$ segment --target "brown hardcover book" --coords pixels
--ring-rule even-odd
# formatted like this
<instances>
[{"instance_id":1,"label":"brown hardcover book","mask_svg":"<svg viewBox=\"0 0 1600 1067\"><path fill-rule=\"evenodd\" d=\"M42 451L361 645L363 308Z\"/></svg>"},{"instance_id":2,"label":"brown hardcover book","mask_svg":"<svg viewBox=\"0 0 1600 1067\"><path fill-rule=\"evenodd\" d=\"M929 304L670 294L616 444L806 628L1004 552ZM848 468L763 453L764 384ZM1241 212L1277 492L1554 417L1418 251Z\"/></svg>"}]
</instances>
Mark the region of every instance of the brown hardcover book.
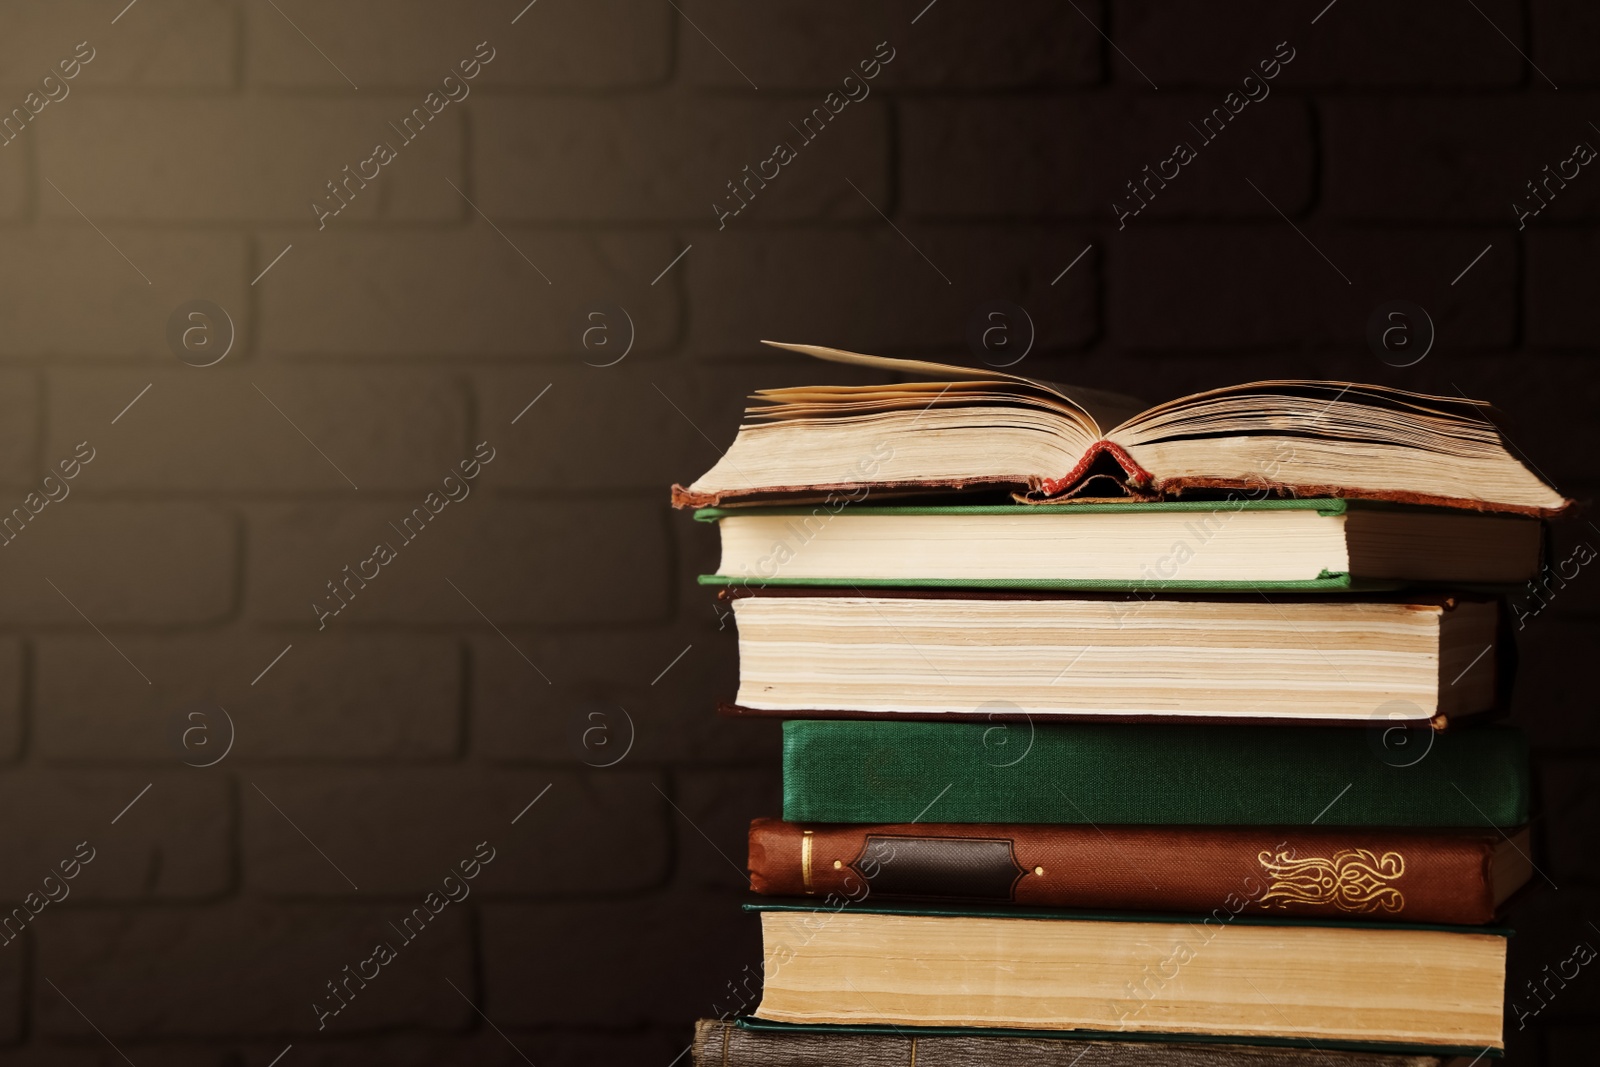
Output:
<instances>
[{"instance_id":1,"label":"brown hardcover book","mask_svg":"<svg viewBox=\"0 0 1600 1067\"><path fill-rule=\"evenodd\" d=\"M1496 831L1371 829L1355 827L1211 827L943 824L850 825L800 824L757 818L748 834L751 887L763 895L829 897L858 902L864 899L981 902L1098 910L1219 913L1223 920L1242 914L1356 918L1414 923L1481 924L1492 921L1501 904L1532 876L1527 827L1506 836Z\"/></svg>"},{"instance_id":2,"label":"brown hardcover book","mask_svg":"<svg viewBox=\"0 0 1600 1067\"><path fill-rule=\"evenodd\" d=\"M1365 1053L1310 1048L1303 1049L1224 1044L1095 1041L959 1034L928 1035L851 1033L817 1029L778 1031L744 1029L729 1020L698 1020L692 1054L695 1067L982 1067L1001 1063L1014 1067L1452 1067L1469 1064L1469 1058L1428 1055Z\"/></svg>"}]
</instances>

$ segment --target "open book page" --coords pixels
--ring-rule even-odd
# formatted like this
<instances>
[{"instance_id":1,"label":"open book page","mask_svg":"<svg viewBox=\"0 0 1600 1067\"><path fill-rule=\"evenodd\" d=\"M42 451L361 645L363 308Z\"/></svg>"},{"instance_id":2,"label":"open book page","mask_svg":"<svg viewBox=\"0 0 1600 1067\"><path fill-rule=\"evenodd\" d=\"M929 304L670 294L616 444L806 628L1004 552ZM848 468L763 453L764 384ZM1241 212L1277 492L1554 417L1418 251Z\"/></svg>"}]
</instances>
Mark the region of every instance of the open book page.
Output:
<instances>
[{"instance_id":1,"label":"open book page","mask_svg":"<svg viewBox=\"0 0 1600 1067\"><path fill-rule=\"evenodd\" d=\"M821 346L763 341L767 345L824 360L874 368L912 376L935 379L929 382L908 384L897 388L936 387L954 383L1007 383L1051 395L1082 416L1082 424L1094 440L1104 435L1104 429L1125 422L1146 407L1137 399L1103 391L1067 386L989 368L972 368L930 361L869 355ZM959 397L962 390L952 389Z\"/></svg>"},{"instance_id":2,"label":"open book page","mask_svg":"<svg viewBox=\"0 0 1600 1067\"><path fill-rule=\"evenodd\" d=\"M759 391L735 442L713 469L673 496L678 506L758 502L761 498L828 493L864 485L896 494L1006 489L1028 504L1112 496L1154 500L1246 488L1280 495L1345 497L1539 515L1557 514L1570 503L1511 451L1483 403L1345 382L1270 380L1213 390L1137 411L1137 401L996 371L854 353L819 346L774 344L816 358L886 371L919 379L895 384L797 387Z\"/></svg>"},{"instance_id":3,"label":"open book page","mask_svg":"<svg viewBox=\"0 0 1600 1067\"><path fill-rule=\"evenodd\" d=\"M1345 439L1375 439L1457 453L1451 444L1458 443L1462 454L1503 447L1488 404L1465 398L1438 397L1380 386L1335 381L1269 380L1227 387L1186 396L1135 414L1105 435L1126 445L1180 436L1213 433L1294 433Z\"/></svg>"},{"instance_id":4,"label":"open book page","mask_svg":"<svg viewBox=\"0 0 1600 1067\"><path fill-rule=\"evenodd\" d=\"M1184 397L1141 413L1107 434L1151 475L1151 488L1161 495L1234 485L1246 471L1264 484L1301 495L1357 495L1398 501L1552 513L1565 508L1567 500L1509 451L1487 404L1465 398L1438 397L1385 387L1341 382L1274 380L1240 385Z\"/></svg>"}]
</instances>

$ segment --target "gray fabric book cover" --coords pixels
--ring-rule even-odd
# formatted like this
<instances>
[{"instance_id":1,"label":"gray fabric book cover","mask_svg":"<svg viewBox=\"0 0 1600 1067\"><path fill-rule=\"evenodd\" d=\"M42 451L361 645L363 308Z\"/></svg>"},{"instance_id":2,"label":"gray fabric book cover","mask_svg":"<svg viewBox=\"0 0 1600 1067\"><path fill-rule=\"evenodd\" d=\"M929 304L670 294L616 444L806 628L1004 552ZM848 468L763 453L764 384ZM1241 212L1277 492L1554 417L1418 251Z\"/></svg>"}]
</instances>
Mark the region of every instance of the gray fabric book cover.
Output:
<instances>
[{"instance_id":1,"label":"gray fabric book cover","mask_svg":"<svg viewBox=\"0 0 1600 1067\"><path fill-rule=\"evenodd\" d=\"M1449 1067L1466 1059L1428 1055L1397 1055L1239 1045L1090 1041L954 1034L909 1036L839 1032L778 1032L741 1029L731 1020L699 1020L696 1025L693 1062L698 1067L980 1067L1000 1063L1014 1067L1294 1067Z\"/></svg>"}]
</instances>

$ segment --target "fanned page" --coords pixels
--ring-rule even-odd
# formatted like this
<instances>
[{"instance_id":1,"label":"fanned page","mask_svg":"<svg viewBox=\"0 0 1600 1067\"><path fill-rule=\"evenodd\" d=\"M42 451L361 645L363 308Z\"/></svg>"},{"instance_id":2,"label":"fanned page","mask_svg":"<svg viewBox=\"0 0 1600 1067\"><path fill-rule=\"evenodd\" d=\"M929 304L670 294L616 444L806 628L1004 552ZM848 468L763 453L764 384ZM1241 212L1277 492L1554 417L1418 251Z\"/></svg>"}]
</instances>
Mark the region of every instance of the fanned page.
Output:
<instances>
[{"instance_id":1,"label":"fanned page","mask_svg":"<svg viewBox=\"0 0 1600 1067\"><path fill-rule=\"evenodd\" d=\"M1111 498L1158 500L1234 489L1261 495L1334 496L1540 515L1557 514L1569 502L1511 453L1486 403L1344 382L1264 381L1205 392L1142 410L1133 399L989 370L767 342L824 360L880 369L922 380L879 385L793 387L758 391L733 444L714 467L688 487L674 486L676 506L716 506L821 500L839 504L877 497L980 489L1005 490L1028 504Z\"/></svg>"},{"instance_id":2,"label":"fanned page","mask_svg":"<svg viewBox=\"0 0 1600 1067\"><path fill-rule=\"evenodd\" d=\"M768 346L811 356L822 360L875 368L902 374L942 378L943 382L921 383L931 392L957 381L1004 383L1031 388L1047 394L1088 418L1088 426L1098 435L1100 427L1113 426L1137 416L1146 407L1141 401L1121 394L1053 383L986 368L970 368L936 362L869 355L821 346L764 341Z\"/></svg>"}]
</instances>

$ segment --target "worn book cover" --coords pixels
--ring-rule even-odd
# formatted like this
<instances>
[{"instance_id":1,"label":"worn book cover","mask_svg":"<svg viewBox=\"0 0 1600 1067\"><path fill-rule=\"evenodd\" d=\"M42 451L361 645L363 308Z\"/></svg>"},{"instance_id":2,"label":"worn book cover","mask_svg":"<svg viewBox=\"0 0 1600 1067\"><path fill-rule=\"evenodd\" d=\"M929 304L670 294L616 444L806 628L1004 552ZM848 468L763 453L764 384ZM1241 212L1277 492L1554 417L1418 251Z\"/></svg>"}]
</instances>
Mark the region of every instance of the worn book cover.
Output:
<instances>
[{"instance_id":1,"label":"worn book cover","mask_svg":"<svg viewBox=\"0 0 1600 1067\"><path fill-rule=\"evenodd\" d=\"M818 586L1130 590L1152 593L1245 590L1322 592L1377 588L1409 583L1502 585L1526 581L1539 571L1541 524L1531 518L1333 498L1239 498L1221 500L1075 503L1048 505L888 505L843 499L806 506L745 506L696 510L696 520L717 523L723 547L717 574L700 578L703 584L756 587Z\"/></svg>"},{"instance_id":2,"label":"worn book cover","mask_svg":"<svg viewBox=\"0 0 1600 1067\"><path fill-rule=\"evenodd\" d=\"M1318 827L1069 826L932 823L881 825L800 824L757 818L748 832L751 888L764 895L863 900L969 901L1051 907L1142 911L1340 917L1432 923L1477 924L1492 922L1500 905L1532 876L1528 831L1413 830Z\"/></svg>"},{"instance_id":3,"label":"worn book cover","mask_svg":"<svg viewBox=\"0 0 1600 1067\"><path fill-rule=\"evenodd\" d=\"M1428 1054L1354 1052L1330 1049L1272 1047L1219 1043L1085 1040L1065 1037L1022 1037L965 1033L871 1032L846 1027L751 1025L729 1020L702 1019L696 1025L692 1056L695 1067L990 1067L996 1063L1014 1067L1466 1067L1470 1059Z\"/></svg>"},{"instance_id":4,"label":"worn book cover","mask_svg":"<svg viewBox=\"0 0 1600 1067\"><path fill-rule=\"evenodd\" d=\"M776 901L745 905L762 916L764 989L754 1017L779 1023L1065 1031L1087 1038L1100 1034L1205 1035L1221 1040L1371 1049L1375 1046L1457 1054L1502 1047L1507 931L1493 927L1385 923L1356 918L1301 919L1227 914L1206 916L1026 909L1003 905L901 905L871 900L820 907L813 903Z\"/></svg>"},{"instance_id":5,"label":"worn book cover","mask_svg":"<svg viewBox=\"0 0 1600 1067\"><path fill-rule=\"evenodd\" d=\"M1503 705L1511 674L1499 603L1481 596L1302 597L1186 596L1144 600L1107 594L928 590L777 589L728 595L739 636L739 690L727 714L807 719L869 717L938 720L1272 722L1371 725L1376 714L1386 720L1456 721Z\"/></svg>"},{"instance_id":6,"label":"worn book cover","mask_svg":"<svg viewBox=\"0 0 1600 1067\"><path fill-rule=\"evenodd\" d=\"M1260 381L1207 391L1147 408L1133 398L1058 384L996 370L876 356L815 345L767 343L826 361L890 371L914 380L878 385L821 385L759 390L736 437L719 462L689 486L673 486L677 507L751 502L797 496L819 499L865 490L880 494L1001 488L1028 502L1118 496L1141 500L1173 499L1187 493L1221 490L1290 497L1349 497L1541 516L1559 513L1570 503L1507 448L1490 405L1460 396L1431 396L1380 385L1308 380Z\"/></svg>"},{"instance_id":7,"label":"worn book cover","mask_svg":"<svg viewBox=\"0 0 1600 1067\"><path fill-rule=\"evenodd\" d=\"M1529 822L1531 787L1526 741L1516 729L1497 725L1439 731L1374 724L1371 728L1106 724L1102 723L1009 723L791 720L783 723L783 816L790 822L887 823L921 822L1182 825L1291 825L1504 828Z\"/></svg>"}]
</instances>

